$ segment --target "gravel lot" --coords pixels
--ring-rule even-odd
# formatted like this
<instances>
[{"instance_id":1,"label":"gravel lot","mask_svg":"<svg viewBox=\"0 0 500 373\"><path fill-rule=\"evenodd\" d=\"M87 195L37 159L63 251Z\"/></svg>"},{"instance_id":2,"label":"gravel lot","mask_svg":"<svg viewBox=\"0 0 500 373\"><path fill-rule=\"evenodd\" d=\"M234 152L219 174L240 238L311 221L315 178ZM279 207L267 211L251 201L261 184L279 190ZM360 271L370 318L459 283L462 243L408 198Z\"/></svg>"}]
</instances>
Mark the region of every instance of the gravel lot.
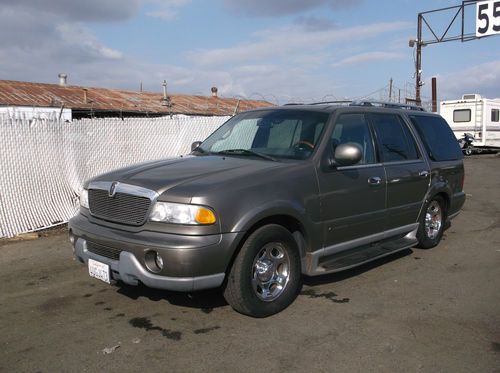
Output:
<instances>
[{"instance_id":1,"label":"gravel lot","mask_svg":"<svg viewBox=\"0 0 500 373\"><path fill-rule=\"evenodd\" d=\"M234 312L217 291L188 295L162 292L141 287L113 287L88 277L86 268L72 259L71 248L65 233L57 233L31 241L0 241L0 372L162 371L237 372L241 371L402 372L500 372L500 157L491 154L466 158L466 190L468 198L462 213L455 219L440 245L432 250L409 250L360 268L325 277L305 279L303 291L294 304L282 313L266 319L253 319Z\"/></svg>"}]
</instances>

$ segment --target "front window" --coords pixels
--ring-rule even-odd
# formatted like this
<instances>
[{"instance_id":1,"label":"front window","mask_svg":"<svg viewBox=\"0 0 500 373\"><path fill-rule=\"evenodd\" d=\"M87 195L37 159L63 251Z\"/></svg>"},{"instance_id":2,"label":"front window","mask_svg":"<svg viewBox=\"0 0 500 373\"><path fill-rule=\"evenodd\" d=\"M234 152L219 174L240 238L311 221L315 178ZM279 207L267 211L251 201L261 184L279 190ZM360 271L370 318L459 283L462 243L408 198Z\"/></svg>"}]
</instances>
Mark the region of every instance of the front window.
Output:
<instances>
[{"instance_id":1,"label":"front window","mask_svg":"<svg viewBox=\"0 0 500 373\"><path fill-rule=\"evenodd\" d=\"M203 142L198 149L199 153L245 155L262 155L274 158L305 159L310 157L319 142L329 114L302 110L267 110L243 113L232 118L218 129Z\"/></svg>"},{"instance_id":2,"label":"front window","mask_svg":"<svg viewBox=\"0 0 500 373\"><path fill-rule=\"evenodd\" d=\"M368 124L365 115L360 113L354 113L352 114L344 114L340 115L336 122L331 138L331 142L334 152L338 145L353 143L359 145L362 150L363 157L358 164L370 164L375 163L375 154L373 146L372 138Z\"/></svg>"}]
</instances>

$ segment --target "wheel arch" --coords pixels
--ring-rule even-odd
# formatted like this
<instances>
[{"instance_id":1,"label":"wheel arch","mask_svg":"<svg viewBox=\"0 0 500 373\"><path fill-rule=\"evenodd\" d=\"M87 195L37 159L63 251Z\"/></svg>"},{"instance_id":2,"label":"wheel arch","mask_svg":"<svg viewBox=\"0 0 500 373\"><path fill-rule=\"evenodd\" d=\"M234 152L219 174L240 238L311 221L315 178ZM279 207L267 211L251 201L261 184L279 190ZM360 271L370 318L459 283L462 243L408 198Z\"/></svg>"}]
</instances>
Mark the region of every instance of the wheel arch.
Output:
<instances>
[{"instance_id":1,"label":"wheel arch","mask_svg":"<svg viewBox=\"0 0 500 373\"><path fill-rule=\"evenodd\" d=\"M445 212L445 219L446 219L450 207L451 201L452 191L447 183L438 183L429 190L425 199L419 216L419 221L421 214L425 213L424 209L427 204L434 198L438 196L442 198L445 204L444 208Z\"/></svg>"},{"instance_id":2,"label":"wheel arch","mask_svg":"<svg viewBox=\"0 0 500 373\"><path fill-rule=\"evenodd\" d=\"M297 245L301 260L301 267L303 272L305 265L305 258L308 244L307 244L309 236L306 228L302 222L297 217L290 214L282 213L277 213L275 214L267 215L253 221L248 226L244 234L237 243L234 251L226 269L226 273L229 272L236 258L240 251L242 246L250 235L258 229L266 225L274 224L279 225L288 230L293 237Z\"/></svg>"},{"instance_id":3,"label":"wheel arch","mask_svg":"<svg viewBox=\"0 0 500 373\"><path fill-rule=\"evenodd\" d=\"M441 191L433 196L433 198L438 196L441 197L445 204L445 206L443 206L444 210L445 218L446 220L449 209L451 201L451 198L449 194L443 191Z\"/></svg>"}]
</instances>

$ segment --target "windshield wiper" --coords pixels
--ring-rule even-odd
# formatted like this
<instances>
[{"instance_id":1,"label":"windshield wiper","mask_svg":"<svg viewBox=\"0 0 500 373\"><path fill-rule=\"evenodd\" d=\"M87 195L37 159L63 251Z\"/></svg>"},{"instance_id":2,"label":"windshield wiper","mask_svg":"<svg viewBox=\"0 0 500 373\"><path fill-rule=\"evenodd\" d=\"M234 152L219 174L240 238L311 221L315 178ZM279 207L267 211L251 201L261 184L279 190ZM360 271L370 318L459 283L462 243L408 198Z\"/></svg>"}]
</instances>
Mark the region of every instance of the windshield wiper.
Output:
<instances>
[{"instance_id":1,"label":"windshield wiper","mask_svg":"<svg viewBox=\"0 0 500 373\"><path fill-rule=\"evenodd\" d=\"M220 151L215 154L224 155L234 155L232 154L239 155L252 155L257 156L264 159L277 162L277 159L271 156L251 150L247 149L228 149L226 150Z\"/></svg>"}]
</instances>

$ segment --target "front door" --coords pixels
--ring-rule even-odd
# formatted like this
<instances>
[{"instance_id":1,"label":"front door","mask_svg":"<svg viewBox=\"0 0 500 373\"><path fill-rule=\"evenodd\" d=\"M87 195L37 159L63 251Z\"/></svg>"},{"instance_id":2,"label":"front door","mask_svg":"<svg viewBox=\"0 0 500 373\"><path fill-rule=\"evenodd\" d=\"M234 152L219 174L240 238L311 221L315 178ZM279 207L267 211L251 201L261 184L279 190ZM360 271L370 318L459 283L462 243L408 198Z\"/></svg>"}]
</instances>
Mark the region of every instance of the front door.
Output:
<instances>
[{"instance_id":1,"label":"front door","mask_svg":"<svg viewBox=\"0 0 500 373\"><path fill-rule=\"evenodd\" d=\"M377 233L383 232L385 224L386 180L383 164L377 163L373 140L365 113L347 113L337 116L331 137L331 146L334 148L340 144L351 143L359 144L363 152L363 158L358 164L346 167L323 168L319 173L319 178L322 218L324 225L324 239L326 247Z\"/></svg>"}]
</instances>

